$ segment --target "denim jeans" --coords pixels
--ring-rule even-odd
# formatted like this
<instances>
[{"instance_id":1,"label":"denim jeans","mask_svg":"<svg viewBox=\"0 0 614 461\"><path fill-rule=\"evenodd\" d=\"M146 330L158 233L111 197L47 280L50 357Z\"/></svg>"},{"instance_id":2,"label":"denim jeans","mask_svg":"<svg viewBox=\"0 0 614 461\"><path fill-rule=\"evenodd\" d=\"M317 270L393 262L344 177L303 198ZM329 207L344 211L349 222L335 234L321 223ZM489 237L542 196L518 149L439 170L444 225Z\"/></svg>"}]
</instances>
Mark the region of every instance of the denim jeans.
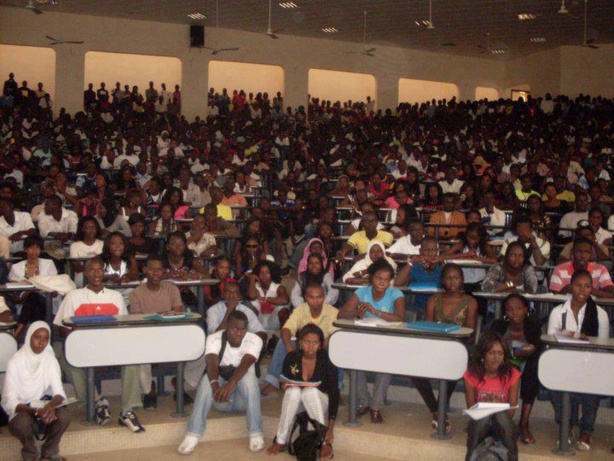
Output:
<instances>
[{"instance_id":1,"label":"denim jeans","mask_svg":"<svg viewBox=\"0 0 614 461\"><path fill-rule=\"evenodd\" d=\"M241 412L246 411L246 418L248 433L250 438L258 436L262 436L263 426L261 411L260 391L254 369L255 368L251 367L248 371L238 383L235 389L229 396L231 402L221 403L214 401L212 389L207 375L204 374L199 384L192 412L188 423L187 432L189 434L201 437L204 433L206 429L206 419L213 405L218 411L227 412ZM224 386L227 382L221 377L219 377L219 385Z\"/></svg>"},{"instance_id":2,"label":"denim jeans","mask_svg":"<svg viewBox=\"0 0 614 461\"><path fill-rule=\"evenodd\" d=\"M590 394L570 393L571 410L570 415L570 430L574 427L579 424L580 430L580 435L592 435L593 432L601 397L596 395ZM551 399L555 413L555 420L557 424L561 424L562 404L562 393L558 392L550 391ZM579 420L579 411L580 405L582 408L582 416Z\"/></svg>"},{"instance_id":3,"label":"denim jeans","mask_svg":"<svg viewBox=\"0 0 614 461\"><path fill-rule=\"evenodd\" d=\"M269 384L278 389L280 388L279 379L283 369L284 360L287 354L287 351L285 346L283 340L279 340L276 346L272 357L268 367L266 377L265 375L264 381ZM292 339L292 343L296 348L296 340Z\"/></svg>"}]
</instances>

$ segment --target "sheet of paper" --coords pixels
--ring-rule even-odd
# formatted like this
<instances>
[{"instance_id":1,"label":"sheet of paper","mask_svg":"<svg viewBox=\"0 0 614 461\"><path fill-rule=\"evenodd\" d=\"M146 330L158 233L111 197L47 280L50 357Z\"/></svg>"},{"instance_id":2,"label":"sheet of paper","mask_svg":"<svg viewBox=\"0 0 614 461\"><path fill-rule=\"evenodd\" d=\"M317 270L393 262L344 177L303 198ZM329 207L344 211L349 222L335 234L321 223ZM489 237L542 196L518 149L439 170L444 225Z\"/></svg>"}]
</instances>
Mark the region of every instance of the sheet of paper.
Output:
<instances>
[{"instance_id":1,"label":"sheet of paper","mask_svg":"<svg viewBox=\"0 0 614 461\"><path fill-rule=\"evenodd\" d=\"M573 332L558 332L560 333L555 333L554 336L557 341L558 342L562 343L579 344L586 344L589 342L588 339L585 339L577 338L573 336Z\"/></svg>"},{"instance_id":2,"label":"sheet of paper","mask_svg":"<svg viewBox=\"0 0 614 461\"><path fill-rule=\"evenodd\" d=\"M470 416L474 420L479 420L492 415L500 412L518 408L518 406L510 407L509 403L480 402L479 402L470 408L463 411L463 414Z\"/></svg>"}]
</instances>

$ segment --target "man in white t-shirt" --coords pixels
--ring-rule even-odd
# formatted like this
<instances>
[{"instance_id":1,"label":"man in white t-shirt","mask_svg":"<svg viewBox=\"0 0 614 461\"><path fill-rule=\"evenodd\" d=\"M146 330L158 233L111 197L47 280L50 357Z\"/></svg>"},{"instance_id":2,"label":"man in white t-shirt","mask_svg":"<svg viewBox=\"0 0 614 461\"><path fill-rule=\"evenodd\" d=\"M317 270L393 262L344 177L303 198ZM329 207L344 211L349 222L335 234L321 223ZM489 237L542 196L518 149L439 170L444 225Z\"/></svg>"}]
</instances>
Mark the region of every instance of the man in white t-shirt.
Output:
<instances>
[{"instance_id":1,"label":"man in white t-shirt","mask_svg":"<svg viewBox=\"0 0 614 461\"><path fill-rule=\"evenodd\" d=\"M10 253L12 254L23 251L23 239L28 236L36 233L30 214L25 212L14 211L14 205L12 201L3 197L0 201L0 233L10 239Z\"/></svg>"},{"instance_id":2,"label":"man in white t-shirt","mask_svg":"<svg viewBox=\"0 0 614 461\"><path fill-rule=\"evenodd\" d=\"M408 234L405 236L400 238L388 249L387 253L394 258L402 258L413 255L419 255L422 241L425 236L425 230L423 222L417 218L415 219L411 219L408 224Z\"/></svg>"},{"instance_id":3,"label":"man in white t-shirt","mask_svg":"<svg viewBox=\"0 0 614 461\"><path fill-rule=\"evenodd\" d=\"M457 169L451 165L446 171L444 181L439 181L439 184L444 194L449 192L453 193L460 194L461 187L463 186L464 182L456 178L457 173Z\"/></svg>"},{"instance_id":4,"label":"man in white t-shirt","mask_svg":"<svg viewBox=\"0 0 614 461\"><path fill-rule=\"evenodd\" d=\"M192 412L188 423L186 435L178 450L182 454L191 454L196 447L206 428L206 419L213 405L219 411L229 412L246 411L247 424L250 441L249 447L252 452L261 451L265 446L263 435L263 427L260 402L260 392L254 366L263 345L262 339L255 334L247 332L248 320L244 312L236 310L228 315L226 330L211 334L206 340L205 355L207 363L207 372L203 376L199 384Z\"/></svg>"},{"instance_id":5,"label":"man in white t-shirt","mask_svg":"<svg viewBox=\"0 0 614 461\"><path fill-rule=\"evenodd\" d=\"M74 316L111 315L128 315L122 294L117 291L103 287L104 271L104 261L99 257L95 257L86 262L84 271L89 284L84 288L73 290L66 295L55 317L53 324L57 326L61 337L67 337L72 330L64 326L62 322ZM136 365L122 367L121 379L122 387L122 410L119 417L119 424L124 426L136 433L145 431L134 412L134 408L141 407L140 367ZM76 368L67 363L64 352L59 358L60 364L73 385L77 397L80 401L84 401L86 397L86 378L84 369ZM100 396L96 403L96 420L99 425L104 425L110 421L107 398Z\"/></svg>"}]
</instances>

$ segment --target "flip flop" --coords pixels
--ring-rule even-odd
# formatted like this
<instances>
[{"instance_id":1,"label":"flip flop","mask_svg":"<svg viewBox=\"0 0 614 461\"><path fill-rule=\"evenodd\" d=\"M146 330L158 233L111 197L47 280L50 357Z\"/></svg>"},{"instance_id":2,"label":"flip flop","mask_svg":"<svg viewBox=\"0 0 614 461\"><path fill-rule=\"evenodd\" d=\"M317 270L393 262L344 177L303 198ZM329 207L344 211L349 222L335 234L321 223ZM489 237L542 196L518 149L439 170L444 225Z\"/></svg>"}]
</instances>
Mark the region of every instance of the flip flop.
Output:
<instances>
[{"instance_id":1,"label":"flip flop","mask_svg":"<svg viewBox=\"0 0 614 461\"><path fill-rule=\"evenodd\" d=\"M527 430L521 430L521 443L525 445L533 444L535 443L535 439L532 434L530 430L526 429Z\"/></svg>"}]
</instances>

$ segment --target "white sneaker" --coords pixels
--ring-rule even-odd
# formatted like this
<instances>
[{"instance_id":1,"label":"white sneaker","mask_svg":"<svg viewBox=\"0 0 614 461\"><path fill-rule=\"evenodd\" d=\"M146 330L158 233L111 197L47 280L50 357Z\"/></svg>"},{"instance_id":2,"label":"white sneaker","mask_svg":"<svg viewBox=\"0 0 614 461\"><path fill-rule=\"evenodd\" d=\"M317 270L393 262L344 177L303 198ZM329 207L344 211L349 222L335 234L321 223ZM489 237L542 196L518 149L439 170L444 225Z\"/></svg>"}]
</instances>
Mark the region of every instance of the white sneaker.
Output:
<instances>
[{"instance_id":1,"label":"white sneaker","mask_svg":"<svg viewBox=\"0 0 614 461\"><path fill-rule=\"evenodd\" d=\"M258 436L250 438L249 448L251 452L258 452L264 449L265 447L265 442L262 436Z\"/></svg>"},{"instance_id":2,"label":"white sneaker","mask_svg":"<svg viewBox=\"0 0 614 461\"><path fill-rule=\"evenodd\" d=\"M195 449L199 442L199 437L195 436L196 435L187 434L182 442L178 448L178 452L183 455L189 455L193 453Z\"/></svg>"}]
</instances>

